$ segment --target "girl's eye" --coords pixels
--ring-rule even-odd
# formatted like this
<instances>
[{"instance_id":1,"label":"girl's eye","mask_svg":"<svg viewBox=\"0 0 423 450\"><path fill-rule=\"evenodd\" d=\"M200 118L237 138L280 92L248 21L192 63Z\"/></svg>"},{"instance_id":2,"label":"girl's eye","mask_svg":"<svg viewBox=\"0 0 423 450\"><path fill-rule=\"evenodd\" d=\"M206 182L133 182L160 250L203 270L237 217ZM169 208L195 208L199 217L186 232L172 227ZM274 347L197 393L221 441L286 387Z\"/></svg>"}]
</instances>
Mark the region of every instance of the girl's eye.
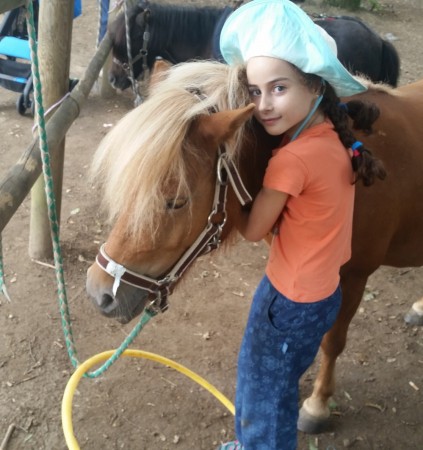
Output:
<instances>
[{"instance_id":1,"label":"girl's eye","mask_svg":"<svg viewBox=\"0 0 423 450\"><path fill-rule=\"evenodd\" d=\"M188 203L188 199L186 198L177 198L175 199L170 199L166 201L166 210L177 210L182 208Z\"/></svg>"},{"instance_id":2,"label":"girl's eye","mask_svg":"<svg viewBox=\"0 0 423 450\"><path fill-rule=\"evenodd\" d=\"M284 86L278 85L274 87L274 91L277 92L283 92L286 88Z\"/></svg>"}]
</instances>

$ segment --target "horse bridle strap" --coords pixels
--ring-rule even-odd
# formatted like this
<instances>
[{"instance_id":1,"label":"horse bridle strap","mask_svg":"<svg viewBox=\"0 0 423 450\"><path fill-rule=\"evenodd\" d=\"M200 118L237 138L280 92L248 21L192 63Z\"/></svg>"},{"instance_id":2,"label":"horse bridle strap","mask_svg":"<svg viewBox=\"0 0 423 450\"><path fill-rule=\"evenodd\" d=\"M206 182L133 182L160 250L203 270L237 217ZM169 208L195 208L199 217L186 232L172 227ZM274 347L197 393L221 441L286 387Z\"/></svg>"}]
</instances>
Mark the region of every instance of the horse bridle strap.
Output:
<instances>
[{"instance_id":1,"label":"horse bridle strap","mask_svg":"<svg viewBox=\"0 0 423 450\"><path fill-rule=\"evenodd\" d=\"M184 253L167 274L157 279L132 271L117 263L108 256L105 250L105 244L102 245L96 259L97 265L107 273L114 278L112 292L115 297L121 281L128 284L146 291L154 297L149 307L163 311L167 309L167 298L172 292L177 282L196 258L219 247L222 230L226 222L226 205L228 186L230 182L241 204L243 205L252 200L243 184L238 171L232 161L228 160L225 149L220 148L219 152L213 208L208 218L207 225L195 241Z\"/></svg>"},{"instance_id":2,"label":"horse bridle strap","mask_svg":"<svg viewBox=\"0 0 423 450\"><path fill-rule=\"evenodd\" d=\"M129 22L127 16L126 9L125 12L125 26L127 49L127 56L128 62L124 63L115 57L112 58L114 63L118 65L123 68L132 82L134 81L133 70L133 65L138 62L142 57L143 79L148 68L148 45L150 37L149 24L149 17L152 12L148 9L143 10L143 16L145 27L143 34L143 42L141 48L135 57L132 57L131 43L130 38Z\"/></svg>"}]
</instances>

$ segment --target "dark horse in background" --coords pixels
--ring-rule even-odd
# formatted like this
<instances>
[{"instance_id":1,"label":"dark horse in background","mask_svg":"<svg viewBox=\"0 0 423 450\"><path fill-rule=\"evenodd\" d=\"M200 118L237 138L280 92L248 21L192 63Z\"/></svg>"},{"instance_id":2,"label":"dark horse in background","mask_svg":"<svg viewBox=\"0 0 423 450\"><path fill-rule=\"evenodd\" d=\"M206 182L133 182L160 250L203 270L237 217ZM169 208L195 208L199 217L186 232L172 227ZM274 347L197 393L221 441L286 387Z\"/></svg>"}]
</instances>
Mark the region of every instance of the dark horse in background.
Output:
<instances>
[{"instance_id":1,"label":"dark horse in background","mask_svg":"<svg viewBox=\"0 0 423 450\"><path fill-rule=\"evenodd\" d=\"M141 77L146 69L151 70L156 59L160 57L174 64L194 59L221 59L219 48L219 40L220 32L227 17L235 10L231 7L220 8L205 6L190 6L170 4L157 4L144 1L140 1L137 5L129 9L127 18L129 25L130 42L134 79ZM382 82L395 87L398 81L400 62L396 48L388 41L383 39L359 19L345 16L318 18L313 20L333 37L338 47L338 58L351 73L363 75L374 82ZM122 12L110 26L109 31L113 44L113 62L109 74L109 80L113 87L123 90L131 86L131 76L128 64L128 54L126 38L125 16Z\"/></svg>"}]
</instances>

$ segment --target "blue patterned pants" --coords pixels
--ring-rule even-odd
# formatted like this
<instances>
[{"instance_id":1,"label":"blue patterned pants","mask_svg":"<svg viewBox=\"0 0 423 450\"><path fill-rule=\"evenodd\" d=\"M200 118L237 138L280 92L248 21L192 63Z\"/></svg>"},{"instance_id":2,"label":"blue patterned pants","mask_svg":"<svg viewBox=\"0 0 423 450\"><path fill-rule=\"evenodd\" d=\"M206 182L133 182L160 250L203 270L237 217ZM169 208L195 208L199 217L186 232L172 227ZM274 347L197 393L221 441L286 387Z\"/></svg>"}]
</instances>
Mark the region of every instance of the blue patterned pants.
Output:
<instances>
[{"instance_id":1,"label":"blue patterned pants","mask_svg":"<svg viewBox=\"0 0 423 450\"><path fill-rule=\"evenodd\" d=\"M295 450L297 446L297 429L299 393L299 382L300 378L316 357L323 336L332 326L337 316L341 302L341 290L339 286L329 298L313 303L300 303L289 300L276 290L265 275L259 285L254 296L239 355L236 394L236 414L235 423L237 439L241 442L245 450Z\"/></svg>"}]
</instances>

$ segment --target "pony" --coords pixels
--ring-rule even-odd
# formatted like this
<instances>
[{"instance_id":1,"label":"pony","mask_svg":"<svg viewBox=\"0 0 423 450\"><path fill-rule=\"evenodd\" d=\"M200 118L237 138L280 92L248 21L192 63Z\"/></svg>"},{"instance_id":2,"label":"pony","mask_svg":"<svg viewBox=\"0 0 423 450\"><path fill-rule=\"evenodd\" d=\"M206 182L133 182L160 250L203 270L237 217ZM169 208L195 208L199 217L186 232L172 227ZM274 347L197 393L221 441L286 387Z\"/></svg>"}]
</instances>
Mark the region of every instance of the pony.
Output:
<instances>
[{"instance_id":1,"label":"pony","mask_svg":"<svg viewBox=\"0 0 423 450\"><path fill-rule=\"evenodd\" d=\"M131 81L141 77L151 70L156 59L160 57L174 64L194 59L214 59L221 60L219 45L220 32L227 17L234 11L233 7L218 8L210 7L151 3L142 0L138 5L128 9L127 17L130 39L131 60L128 61L127 34L124 12L120 14L110 26L109 31L112 41L113 60L109 73L109 81L113 87L123 90L131 86ZM359 19L346 16L316 18L314 22L327 31L334 39L338 48L338 58L351 73L363 75L375 82L381 82L396 86L398 81L400 62L396 48L388 41L383 39Z\"/></svg>"},{"instance_id":2,"label":"pony","mask_svg":"<svg viewBox=\"0 0 423 450\"><path fill-rule=\"evenodd\" d=\"M260 189L267 162L276 143L248 118L253 114L249 99L233 69L221 63L208 61L181 64L169 70L153 88L151 95L144 103L127 114L103 140L94 156L93 173L104 189L103 199L112 227L106 243L87 272L87 293L102 314L126 323L145 310L157 312L166 309L168 297L197 256L217 248L220 242L231 245L245 198L243 187L254 197ZM330 414L328 402L335 389L335 365L346 344L349 325L359 306L368 277L381 265L404 267L423 265L423 152L421 146L423 139L423 79L415 83L394 89L384 86L369 84L368 91L343 100L353 112L355 100L375 103L380 110L380 117L374 122L373 131L357 131L356 136L382 160L388 173L386 180L377 182L369 188L357 183L353 226L352 257L341 269L343 300L337 321L321 343L321 363L312 394L302 405L298 427L303 431L315 433L323 429ZM413 323L423 324L423 299L415 302L409 314Z\"/></svg>"}]
</instances>

